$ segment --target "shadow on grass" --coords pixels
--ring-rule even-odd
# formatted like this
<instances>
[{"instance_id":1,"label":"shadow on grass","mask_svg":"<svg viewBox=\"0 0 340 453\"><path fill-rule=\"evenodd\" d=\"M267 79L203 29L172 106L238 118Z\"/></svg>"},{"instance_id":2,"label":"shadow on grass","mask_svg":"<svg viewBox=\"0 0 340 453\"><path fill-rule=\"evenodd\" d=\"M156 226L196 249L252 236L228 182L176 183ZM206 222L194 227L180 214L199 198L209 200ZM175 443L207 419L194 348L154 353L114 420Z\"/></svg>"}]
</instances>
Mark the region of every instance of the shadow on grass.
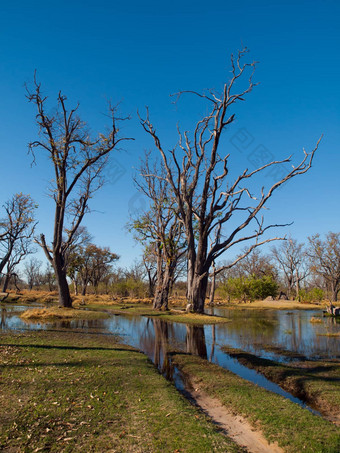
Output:
<instances>
[{"instance_id":1,"label":"shadow on grass","mask_svg":"<svg viewBox=\"0 0 340 453\"><path fill-rule=\"evenodd\" d=\"M68 368L87 368L96 367L97 369L98 364L101 364L101 368L105 368L106 366L113 367L117 364L110 362L110 364L103 364L103 361L94 359L93 360L85 359L87 360L82 360L62 362L59 361L55 362L41 362L17 364L10 364L0 365L0 368L7 369L14 369L32 367L36 370L42 368L53 368L57 367ZM125 369L129 367L135 367L135 364L131 362L124 362L124 367Z\"/></svg>"},{"instance_id":2,"label":"shadow on grass","mask_svg":"<svg viewBox=\"0 0 340 453\"><path fill-rule=\"evenodd\" d=\"M4 334L8 333L29 332L27 333L37 332L41 332L64 333L70 334L93 335L101 336L116 337L120 337L125 335L122 333L117 334L110 332L100 331L91 331L85 330L81 327L73 327L68 324L57 329L57 328L53 329L53 328L49 329L45 328L39 329L35 329L23 328L21 327L17 329L16 328L12 328L4 331Z\"/></svg>"},{"instance_id":3,"label":"shadow on grass","mask_svg":"<svg viewBox=\"0 0 340 453\"><path fill-rule=\"evenodd\" d=\"M120 351L129 352L127 351L133 352L142 353L141 351L125 348L114 347L110 348L100 347L88 347L70 346L52 345L30 344L7 343L0 343L0 347L5 346L21 348L29 348L48 349L71 350L78 351L76 350L83 351Z\"/></svg>"}]
</instances>

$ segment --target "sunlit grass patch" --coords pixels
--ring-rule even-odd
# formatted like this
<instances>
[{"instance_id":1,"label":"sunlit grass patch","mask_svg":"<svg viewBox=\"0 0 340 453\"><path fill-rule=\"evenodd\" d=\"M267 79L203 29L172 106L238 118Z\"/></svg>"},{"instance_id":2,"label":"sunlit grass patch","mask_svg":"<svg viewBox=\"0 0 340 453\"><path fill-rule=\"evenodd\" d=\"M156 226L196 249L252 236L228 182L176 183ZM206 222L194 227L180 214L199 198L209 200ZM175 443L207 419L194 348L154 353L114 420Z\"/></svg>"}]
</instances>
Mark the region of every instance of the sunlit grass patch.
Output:
<instances>
[{"instance_id":1,"label":"sunlit grass patch","mask_svg":"<svg viewBox=\"0 0 340 453\"><path fill-rule=\"evenodd\" d=\"M276 383L295 396L305 401L314 408L332 420L336 420L340 423L340 363L337 359L309 360L306 358L302 358L298 361L283 363L273 360L262 358L243 350L234 348L227 346L221 348L232 357L237 359L241 364L262 374L269 380Z\"/></svg>"},{"instance_id":2,"label":"sunlit grass patch","mask_svg":"<svg viewBox=\"0 0 340 453\"><path fill-rule=\"evenodd\" d=\"M107 313L96 311L85 310L70 308L53 307L49 308L35 308L29 309L22 313L20 317L25 320L33 321L56 320L65 319L63 320L80 319L96 319L105 318L109 316Z\"/></svg>"},{"instance_id":3,"label":"sunlit grass patch","mask_svg":"<svg viewBox=\"0 0 340 453\"><path fill-rule=\"evenodd\" d=\"M321 323L323 322L321 318L319 317L314 317L314 316L310 318L310 323Z\"/></svg>"},{"instance_id":4,"label":"sunlit grass patch","mask_svg":"<svg viewBox=\"0 0 340 453\"><path fill-rule=\"evenodd\" d=\"M325 333L319 333L316 335L321 336L332 337L336 337L340 338L340 332L329 332Z\"/></svg>"},{"instance_id":5,"label":"sunlit grass patch","mask_svg":"<svg viewBox=\"0 0 340 453\"><path fill-rule=\"evenodd\" d=\"M128 316L139 316L156 317L166 321L183 323L200 325L209 324L214 324L230 322L231 320L225 317L205 314L188 313L184 310L172 309L165 311L154 310L150 304L141 303L139 304L124 304L118 303L111 305L96 304L92 303L87 306L94 310L99 310L103 309L115 314L120 314Z\"/></svg>"},{"instance_id":6,"label":"sunlit grass patch","mask_svg":"<svg viewBox=\"0 0 340 453\"><path fill-rule=\"evenodd\" d=\"M339 451L340 439L340 429L323 418L314 415L307 410L279 395L266 390L243 379L236 375L194 355L182 354L175 354L172 361L183 373L194 389L200 389L210 396L218 399L228 409L233 413L242 415L248 419L255 429L260 428L269 442L276 442L288 453L306 452L311 453L322 452L335 453Z\"/></svg>"},{"instance_id":7,"label":"sunlit grass patch","mask_svg":"<svg viewBox=\"0 0 340 453\"><path fill-rule=\"evenodd\" d=\"M301 310L319 309L326 305L323 303L319 304L313 303L304 303L296 301L290 300L271 300L273 301L265 300L257 300L253 302L243 303L233 303L232 306L236 308L248 308L267 309L284 310L288 309L290 310L294 309Z\"/></svg>"},{"instance_id":8,"label":"sunlit grass patch","mask_svg":"<svg viewBox=\"0 0 340 453\"><path fill-rule=\"evenodd\" d=\"M194 324L198 325L203 324L215 324L231 322L231 320L225 317L219 316L192 313L180 312L176 310L172 310L168 312L161 313L161 318L165 320L170 321L182 323Z\"/></svg>"},{"instance_id":9,"label":"sunlit grass patch","mask_svg":"<svg viewBox=\"0 0 340 453\"><path fill-rule=\"evenodd\" d=\"M63 332L39 331L20 334L5 334L0 337L0 361L2 365L2 381L0 391L0 451L17 452L47 451L56 453L63 452L182 452L221 452L239 453L243 451L225 436L201 413L176 391L173 385L165 380L145 356L129 347L117 343L113 336L88 335L84 333L68 331Z\"/></svg>"},{"instance_id":10,"label":"sunlit grass patch","mask_svg":"<svg viewBox=\"0 0 340 453\"><path fill-rule=\"evenodd\" d=\"M52 304L58 302L58 292L56 291L27 290L23 290L18 292L11 291L5 302L17 302L23 304L36 304L34 303L43 304Z\"/></svg>"}]
</instances>

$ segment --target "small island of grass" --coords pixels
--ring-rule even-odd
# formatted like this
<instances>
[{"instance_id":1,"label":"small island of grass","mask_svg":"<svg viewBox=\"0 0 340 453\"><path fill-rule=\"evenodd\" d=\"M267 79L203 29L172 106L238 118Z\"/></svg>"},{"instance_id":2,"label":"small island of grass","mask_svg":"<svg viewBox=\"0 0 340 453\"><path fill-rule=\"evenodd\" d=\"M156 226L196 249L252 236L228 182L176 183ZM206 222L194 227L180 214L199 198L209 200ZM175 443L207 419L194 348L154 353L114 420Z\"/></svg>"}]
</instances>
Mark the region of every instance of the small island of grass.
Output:
<instances>
[{"instance_id":1,"label":"small island of grass","mask_svg":"<svg viewBox=\"0 0 340 453\"><path fill-rule=\"evenodd\" d=\"M89 320L107 318L109 315L106 313L98 311L94 311L75 308L49 307L51 308L35 308L29 309L23 312L20 316L22 319L30 321L38 321L61 320L69 320L76 319Z\"/></svg>"}]
</instances>

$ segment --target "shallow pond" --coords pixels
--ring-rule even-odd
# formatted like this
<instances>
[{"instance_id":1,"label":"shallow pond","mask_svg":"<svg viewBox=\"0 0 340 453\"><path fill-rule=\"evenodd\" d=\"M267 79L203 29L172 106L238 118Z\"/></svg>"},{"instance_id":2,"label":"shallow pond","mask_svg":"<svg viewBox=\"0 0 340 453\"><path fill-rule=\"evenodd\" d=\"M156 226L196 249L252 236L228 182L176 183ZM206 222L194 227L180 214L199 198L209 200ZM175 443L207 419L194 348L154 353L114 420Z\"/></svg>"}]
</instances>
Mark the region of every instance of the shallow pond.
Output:
<instances>
[{"instance_id":1,"label":"shallow pond","mask_svg":"<svg viewBox=\"0 0 340 453\"><path fill-rule=\"evenodd\" d=\"M45 324L24 322L19 318L20 311L26 308L12 305L2 308L0 328L4 330L49 329L80 329L91 333L114 334L119 336L123 342L141 350L149 357L166 377L174 380L178 388L183 389L183 383L178 372L171 364L171 357L168 353L175 350L195 354L233 372L258 385L283 396L305 407L304 403L283 390L277 385L269 381L260 374L241 365L238 361L222 351L221 347L226 346L243 349L258 356L282 361L293 360L295 355L302 355L310 359L321 358L340 358L340 337L323 336L328 333L340 332L340 325L330 318L322 318L322 311L256 310L251 309L237 310L215 308L213 313L227 317L231 320L224 324L197 326L168 322L155 317L150 318L137 316L113 315L107 319L86 321L79 320L61 321ZM312 317L320 317L321 323L310 323Z\"/></svg>"},{"instance_id":2,"label":"shallow pond","mask_svg":"<svg viewBox=\"0 0 340 453\"><path fill-rule=\"evenodd\" d=\"M212 313L230 318L233 322L218 326L218 337L219 341L226 339L225 343L233 347L242 349L261 357L282 361L294 359L294 355L302 355L309 359L340 358L340 338L335 336L328 336L340 332L340 324L332 317L323 317L322 310L273 310L237 309L214 308ZM319 320L321 322L311 322L312 318Z\"/></svg>"}]
</instances>

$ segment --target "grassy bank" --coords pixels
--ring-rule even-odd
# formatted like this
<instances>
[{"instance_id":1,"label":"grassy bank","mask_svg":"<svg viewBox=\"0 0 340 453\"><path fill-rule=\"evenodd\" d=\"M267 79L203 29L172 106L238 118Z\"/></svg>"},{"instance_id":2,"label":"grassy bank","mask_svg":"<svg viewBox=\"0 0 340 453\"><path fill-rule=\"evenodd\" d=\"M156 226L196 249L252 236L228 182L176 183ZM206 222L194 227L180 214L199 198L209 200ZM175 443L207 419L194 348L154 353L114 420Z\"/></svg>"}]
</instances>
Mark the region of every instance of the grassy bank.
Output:
<instances>
[{"instance_id":1,"label":"grassy bank","mask_svg":"<svg viewBox=\"0 0 340 453\"><path fill-rule=\"evenodd\" d=\"M58 295L57 291L53 291L49 292L50 291L28 290L23 290L19 292L10 291L8 297L4 301L4 303L16 303L25 305L34 304L58 304Z\"/></svg>"},{"instance_id":2,"label":"grassy bank","mask_svg":"<svg viewBox=\"0 0 340 453\"><path fill-rule=\"evenodd\" d=\"M340 362L335 360L313 361L305 360L284 364L271 360L260 358L244 351L231 348L224 347L225 352L237 359L240 363L261 373L270 380L278 384L283 388L296 396L304 399L313 407L330 418L340 421Z\"/></svg>"},{"instance_id":3,"label":"grassy bank","mask_svg":"<svg viewBox=\"0 0 340 453\"><path fill-rule=\"evenodd\" d=\"M71 308L52 307L48 308L31 308L22 313L20 316L22 319L30 321L35 321L64 320L80 319L85 320L101 319L109 317L109 314L104 312L98 311L85 310L77 308Z\"/></svg>"},{"instance_id":4,"label":"grassy bank","mask_svg":"<svg viewBox=\"0 0 340 453\"><path fill-rule=\"evenodd\" d=\"M0 450L8 452L36 452L40 451L61 452L198 452L240 452L239 448L222 434L199 412L182 397L157 371L144 355L124 346L117 344L112 336L85 335L79 332L39 332L19 334L1 334L0 339L0 359L2 375L0 398Z\"/></svg>"},{"instance_id":5,"label":"grassy bank","mask_svg":"<svg viewBox=\"0 0 340 453\"><path fill-rule=\"evenodd\" d=\"M270 392L242 379L230 372L203 360L198 357L184 354L177 354L172 357L174 362L191 382L194 389L199 388L203 389L208 395L219 399L224 406L236 414L240 414L247 418L253 426L261 429L269 442L276 442L287 452L306 452L313 453L320 452L337 453L340 449L340 429L329 422L315 415L286 399Z\"/></svg>"},{"instance_id":6,"label":"grassy bank","mask_svg":"<svg viewBox=\"0 0 340 453\"><path fill-rule=\"evenodd\" d=\"M111 296L105 295L95 295L79 296L73 297L73 304L74 310L58 308L57 306L58 300L57 293L42 292L36 291L25 291L21 294L11 294L5 303L15 303L18 305L45 305L49 308L43 309L30 309L22 315L22 319L33 320L66 319L97 319L108 315L98 313L122 314L132 316L142 316L157 317L167 321L199 325L208 324L213 324L229 322L229 319L221 316L203 315L192 313L186 313L185 309L180 309L182 303L176 304L168 311L157 311L153 310L151 300L147 299L132 299L124 298L113 301ZM86 307L87 311L81 310Z\"/></svg>"}]
</instances>

